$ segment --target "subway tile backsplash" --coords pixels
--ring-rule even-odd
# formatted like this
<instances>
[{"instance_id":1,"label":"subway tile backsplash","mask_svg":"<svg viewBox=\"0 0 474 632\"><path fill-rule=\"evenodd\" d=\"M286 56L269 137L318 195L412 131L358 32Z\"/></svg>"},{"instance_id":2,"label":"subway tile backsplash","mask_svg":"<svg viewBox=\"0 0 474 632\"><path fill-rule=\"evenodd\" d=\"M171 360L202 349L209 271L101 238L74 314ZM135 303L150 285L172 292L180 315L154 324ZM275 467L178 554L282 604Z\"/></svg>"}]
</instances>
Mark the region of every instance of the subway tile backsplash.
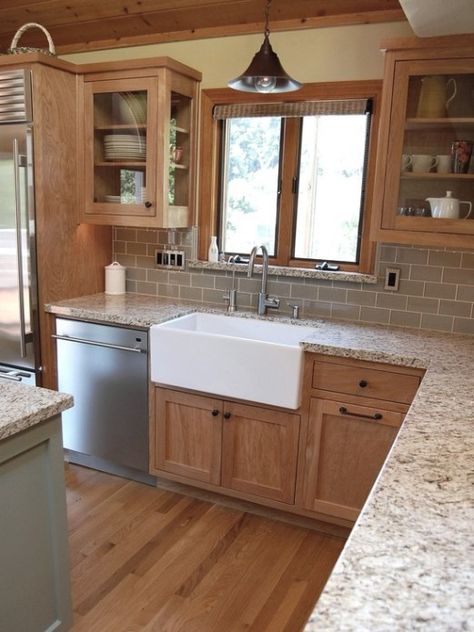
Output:
<instances>
[{"instance_id":1,"label":"subway tile backsplash","mask_svg":"<svg viewBox=\"0 0 474 632\"><path fill-rule=\"evenodd\" d=\"M270 277L267 290L281 299L280 313L290 314L292 304L300 304L302 317L331 318L458 333L474 334L474 252L384 244L378 247L376 272L377 284L356 283L287 277ZM115 227L113 248L114 258L127 267L127 291L223 305L223 292L234 286L238 291L238 305L247 309L256 305L256 294L260 286L260 276L248 280L245 274L211 270L188 269L182 272L154 268L154 251L160 245L168 245L170 238L180 250L184 250L188 259L192 256L193 230L168 231L152 229L138 229ZM384 290L385 267L400 268L400 286L397 292Z\"/></svg>"}]
</instances>

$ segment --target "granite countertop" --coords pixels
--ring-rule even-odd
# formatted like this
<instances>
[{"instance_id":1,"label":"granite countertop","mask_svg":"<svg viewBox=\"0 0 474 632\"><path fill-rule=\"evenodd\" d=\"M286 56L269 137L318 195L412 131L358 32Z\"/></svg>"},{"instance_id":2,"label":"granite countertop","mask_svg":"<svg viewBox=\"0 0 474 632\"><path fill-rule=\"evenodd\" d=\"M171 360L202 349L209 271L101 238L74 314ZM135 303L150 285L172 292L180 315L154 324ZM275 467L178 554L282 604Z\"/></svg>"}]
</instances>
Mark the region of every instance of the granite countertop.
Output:
<instances>
[{"instance_id":1,"label":"granite countertop","mask_svg":"<svg viewBox=\"0 0 474 632\"><path fill-rule=\"evenodd\" d=\"M321 631L474 630L472 587L474 583L474 538L472 526L474 522L474 336L432 333L406 329L318 320L298 322L314 325L314 330L302 343L306 350L330 355L428 369L385 465L306 627L305 632ZM118 297L96 295L62 302L46 309L59 315L98 321L144 327L193 311L219 311L199 304L181 303L147 296L129 295ZM243 317L256 315L240 312Z\"/></svg>"},{"instance_id":2,"label":"granite countertop","mask_svg":"<svg viewBox=\"0 0 474 632\"><path fill-rule=\"evenodd\" d=\"M38 387L0 380L0 440L6 439L72 407L73 403L72 396Z\"/></svg>"},{"instance_id":3,"label":"granite countertop","mask_svg":"<svg viewBox=\"0 0 474 632\"><path fill-rule=\"evenodd\" d=\"M53 305L46 305L45 310L60 316L71 317L86 320L140 328L148 328L152 325L189 313L196 311L196 304L191 302L173 300L160 298L152 296L129 293L130 294L116 295L98 294L66 300Z\"/></svg>"}]
</instances>

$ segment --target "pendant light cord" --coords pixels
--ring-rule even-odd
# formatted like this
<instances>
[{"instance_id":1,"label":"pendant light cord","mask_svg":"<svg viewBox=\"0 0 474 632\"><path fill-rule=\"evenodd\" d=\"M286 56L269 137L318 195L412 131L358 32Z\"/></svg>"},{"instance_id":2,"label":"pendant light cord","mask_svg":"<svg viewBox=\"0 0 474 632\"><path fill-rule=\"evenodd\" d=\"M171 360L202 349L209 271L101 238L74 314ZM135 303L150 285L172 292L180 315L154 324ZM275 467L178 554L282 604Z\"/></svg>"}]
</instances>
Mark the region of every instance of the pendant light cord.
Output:
<instances>
[{"instance_id":1,"label":"pendant light cord","mask_svg":"<svg viewBox=\"0 0 474 632\"><path fill-rule=\"evenodd\" d=\"M269 37L270 33L269 24L269 16L272 0L267 0L264 14L265 16L265 22L264 33L265 37Z\"/></svg>"}]
</instances>

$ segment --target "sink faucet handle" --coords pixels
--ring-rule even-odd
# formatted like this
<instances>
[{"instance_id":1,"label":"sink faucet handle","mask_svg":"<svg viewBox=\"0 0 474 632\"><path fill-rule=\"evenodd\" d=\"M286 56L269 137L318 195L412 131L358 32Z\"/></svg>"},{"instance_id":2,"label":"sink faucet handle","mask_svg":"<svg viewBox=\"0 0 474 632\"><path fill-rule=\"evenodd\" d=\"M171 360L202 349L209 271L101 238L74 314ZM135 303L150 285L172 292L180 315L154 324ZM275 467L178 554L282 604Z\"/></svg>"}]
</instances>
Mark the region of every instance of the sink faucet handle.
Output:
<instances>
[{"instance_id":1,"label":"sink faucet handle","mask_svg":"<svg viewBox=\"0 0 474 632\"><path fill-rule=\"evenodd\" d=\"M300 305L287 303L287 306L292 308L292 318L295 319L299 319L300 313Z\"/></svg>"},{"instance_id":2,"label":"sink faucet handle","mask_svg":"<svg viewBox=\"0 0 474 632\"><path fill-rule=\"evenodd\" d=\"M227 311L230 312L235 312L237 308L237 290L235 289L229 289L224 293L222 298L227 302Z\"/></svg>"},{"instance_id":3,"label":"sink faucet handle","mask_svg":"<svg viewBox=\"0 0 474 632\"><path fill-rule=\"evenodd\" d=\"M267 307L278 309L280 305L280 300L278 297L272 296L267 296L265 299L265 303Z\"/></svg>"}]
</instances>

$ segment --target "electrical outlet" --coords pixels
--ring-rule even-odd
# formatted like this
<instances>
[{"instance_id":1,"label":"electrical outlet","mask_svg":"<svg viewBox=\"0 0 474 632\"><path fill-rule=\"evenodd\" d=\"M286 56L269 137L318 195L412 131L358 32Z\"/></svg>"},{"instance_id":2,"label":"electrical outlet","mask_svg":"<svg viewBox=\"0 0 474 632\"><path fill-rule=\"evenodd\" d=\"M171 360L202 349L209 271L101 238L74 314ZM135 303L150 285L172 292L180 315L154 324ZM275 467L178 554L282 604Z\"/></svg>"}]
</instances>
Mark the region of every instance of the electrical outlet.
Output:
<instances>
[{"instance_id":1,"label":"electrical outlet","mask_svg":"<svg viewBox=\"0 0 474 632\"><path fill-rule=\"evenodd\" d=\"M165 249L163 250L155 250L155 266L161 268L183 270L185 267L185 251L171 250Z\"/></svg>"},{"instance_id":2,"label":"electrical outlet","mask_svg":"<svg viewBox=\"0 0 474 632\"><path fill-rule=\"evenodd\" d=\"M400 269L397 268L387 267L385 271L385 282L384 289L394 291L398 291L399 287L400 277Z\"/></svg>"}]
</instances>

